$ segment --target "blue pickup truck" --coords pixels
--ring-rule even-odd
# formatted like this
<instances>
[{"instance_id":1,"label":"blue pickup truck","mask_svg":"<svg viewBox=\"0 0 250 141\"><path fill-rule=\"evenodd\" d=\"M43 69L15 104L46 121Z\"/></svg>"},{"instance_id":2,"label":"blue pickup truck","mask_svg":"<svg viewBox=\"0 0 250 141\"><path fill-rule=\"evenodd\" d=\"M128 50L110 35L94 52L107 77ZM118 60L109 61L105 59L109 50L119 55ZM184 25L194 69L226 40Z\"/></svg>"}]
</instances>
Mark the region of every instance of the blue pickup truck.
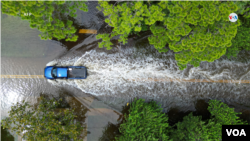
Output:
<instances>
[{"instance_id":1,"label":"blue pickup truck","mask_svg":"<svg viewBox=\"0 0 250 141\"><path fill-rule=\"evenodd\" d=\"M83 66L70 66L66 67L52 66L47 66L44 70L44 77L48 79L86 79L87 77L87 68Z\"/></svg>"}]
</instances>

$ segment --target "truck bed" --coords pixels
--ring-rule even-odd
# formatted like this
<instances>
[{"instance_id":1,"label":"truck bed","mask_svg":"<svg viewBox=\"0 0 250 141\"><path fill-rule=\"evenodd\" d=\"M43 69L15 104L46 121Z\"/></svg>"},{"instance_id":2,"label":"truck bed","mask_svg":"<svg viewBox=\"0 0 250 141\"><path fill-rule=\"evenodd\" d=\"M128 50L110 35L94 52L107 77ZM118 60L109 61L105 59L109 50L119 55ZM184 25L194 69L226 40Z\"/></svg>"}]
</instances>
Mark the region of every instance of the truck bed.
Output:
<instances>
[{"instance_id":1,"label":"truck bed","mask_svg":"<svg viewBox=\"0 0 250 141\"><path fill-rule=\"evenodd\" d=\"M69 67L68 70L68 76L69 80L71 78L77 78L82 79L86 78L87 73L87 69L84 67Z\"/></svg>"}]
</instances>

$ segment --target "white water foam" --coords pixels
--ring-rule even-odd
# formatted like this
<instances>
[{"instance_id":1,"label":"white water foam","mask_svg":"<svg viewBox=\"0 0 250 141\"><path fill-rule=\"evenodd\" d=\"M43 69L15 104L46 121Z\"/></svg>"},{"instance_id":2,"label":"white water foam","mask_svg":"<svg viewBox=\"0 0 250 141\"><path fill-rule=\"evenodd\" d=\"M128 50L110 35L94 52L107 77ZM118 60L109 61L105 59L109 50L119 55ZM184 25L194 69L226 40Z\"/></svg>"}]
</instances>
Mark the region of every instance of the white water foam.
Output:
<instances>
[{"instance_id":1,"label":"white water foam","mask_svg":"<svg viewBox=\"0 0 250 141\"><path fill-rule=\"evenodd\" d=\"M226 60L216 61L212 63L204 62L201 63L200 67L195 68L190 66L183 71L178 70L173 53L169 52L170 53L146 52L142 53L143 50L129 49L113 54L101 53L94 50L85 53L83 56L69 59L56 60L55 62L61 66L86 66L88 70L88 75L87 79L81 80L59 80L57 85L72 85L79 88L84 92L99 96L104 95L123 97L129 97L144 96L158 98L161 96L168 96L170 101L172 97L184 100L188 103L190 103L190 98L195 97L205 97L209 98L228 97L230 94L235 100L242 98L243 95L250 94L250 88L249 84L241 84L241 85L233 83L226 84L212 83L207 83L167 82L169 81L162 82L152 81L149 79L166 79L164 80L173 79L202 79L219 80L223 79L230 80L250 80L250 63L242 63ZM49 63L53 64L53 61Z\"/></svg>"},{"instance_id":2,"label":"white water foam","mask_svg":"<svg viewBox=\"0 0 250 141\"><path fill-rule=\"evenodd\" d=\"M111 54L107 55L106 53L99 53L95 51L92 51L85 54L75 62L74 66L82 65L87 67L89 76L86 80L75 80L76 84L85 92L90 93L97 95L108 94L114 94L118 92L125 93L129 88L136 89L134 87L142 85L146 86L149 89L153 89L155 86L147 82L143 82L143 79L147 79L154 78L158 79L161 78L167 79L172 78L178 78L178 73L180 76L181 70L173 74L170 70L162 68L167 61L163 59L156 59L152 56L144 56L141 54L136 54L136 49L131 49L125 51L121 53ZM169 61L174 62L171 58Z\"/></svg>"}]
</instances>

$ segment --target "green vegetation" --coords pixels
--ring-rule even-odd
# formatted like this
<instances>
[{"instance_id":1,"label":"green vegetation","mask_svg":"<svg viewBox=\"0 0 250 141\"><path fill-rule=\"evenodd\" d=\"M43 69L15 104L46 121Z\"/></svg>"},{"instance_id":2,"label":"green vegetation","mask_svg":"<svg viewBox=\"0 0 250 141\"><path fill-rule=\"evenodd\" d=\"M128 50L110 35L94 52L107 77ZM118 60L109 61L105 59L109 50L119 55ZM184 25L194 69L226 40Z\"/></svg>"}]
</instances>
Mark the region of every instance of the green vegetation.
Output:
<instances>
[{"instance_id":1,"label":"green vegetation","mask_svg":"<svg viewBox=\"0 0 250 141\"><path fill-rule=\"evenodd\" d=\"M119 129L122 134L122 135L117 138L116 139L116 140L123 141L134 141L138 140L149 141L168 140L167 129L169 126L167 122L168 118L169 117L166 117L164 113L160 112L163 110L154 102L147 103L143 102L146 101L142 99L136 100L135 98L135 100L131 105L130 109L129 110L129 115L128 117L125 113L125 118L126 122L120 125L120 129Z\"/></svg>"},{"instance_id":2,"label":"green vegetation","mask_svg":"<svg viewBox=\"0 0 250 141\"><path fill-rule=\"evenodd\" d=\"M133 1L125 2L117 2L114 4L110 4L106 1L99 1L100 6L96 7L101 11L103 11L104 15L109 17L104 21L114 28L111 34L100 34L95 37L98 39L102 38L104 40L99 45L100 48L105 47L109 50L112 44L109 40L113 37L119 35L119 41L125 44L129 35L131 34L150 29L153 35L148 38L150 44L151 44L160 52L167 52L166 46L167 46L176 53L175 58L180 69L181 70L185 69L188 63L196 67L200 64L201 61L205 61L212 62L227 53L227 56L235 56L239 50L249 48L241 46L244 42L239 43L239 39L233 48L232 46L232 41L237 33L237 27L241 33L234 39L242 38L249 31L244 28L239 28L241 24L241 19L234 23L229 21L228 17L230 13L241 13L245 19L249 17L249 2L233 2L211 1L207 2L195 1L191 2L185 1L170 1L152 2L148 1L142 2L143 1L131 2ZM244 41L248 42L248 38L246 36Z\"/></svg>"},{"instance_id":3,"label":"green vegetation","mask_svg":"<svg viewBox=\"0 0 250 141\"><path fill-rule=\"evenodd\" d=\"M200 116L193 116L191 112L188 116L184 117L182 122L177 123L177 124L173 126L178 128L176 130L172 128L171 134L171 138L177 141L182 140L187 140L185 141L194 140L221 140L222 135L221 133L222 129L222 125L232 125L247 124L246 122L242 122L237 115L238 114L242 114L240 113L234 112L234 109L229 107L225 104L219 101L215 100L210 100L208 109L211 114L211 118L207 121L202 121Z\"/></svg>"},{"instance_id":4,"label":"green vegetation","mask_svg":"<svg viewBox=\"0 0 250 141\"><path fill-rule=\"evenodd\" d=\"M119 42L122 42L123 44L127 43L128 35L132 33L133 32L138 33L136 32L144 31L148 30L148 26L153 24L157 21L163 20L164 16L166 16L166 14L161 10L163 10L160 6L156 5L148 6L151 4L146 2L147 3L141 1L135 2L131 1L127 2L116 2L117 4L118 5L114 6L106 1L99 1L99 5L101 5L97 7L97 9L103 12L105 16L110 16L104 21L114 28L111 34L100 34L95 37L98 39L102 38L103 42L99 44L99 48L106 47L109 51L111 44L110 39L115 36L120 35L119 40Z\"/></svg>"},{"instance_id":5,"label":"green vegetation","mask_svg":"<svg viewBox=\"0 0 250 141\"><path fill-rule=\"evenodd\" d=\"M175 56L179 67L181 70L185 68L188 63L195 66L195 67L199 66L200 62L203 61L213 62L215 60L219 58L226 53L226 49L231 46L231 42L232 38L236 35L237 31L237 26L239 26L240 22L233 23L228 21L228 15L233 12L237 10L237 5L232 2L221 2L217 1L213 2L209 1L210 2L178 2L166 3L166 6L170 13L169 17L166 18L164 22L164 26L168 29L166 34L170 40L169 44L169 48L175 52L179 52Z\"/></svg>"},{"instance_id":6,"label":"green vegetation","mask_svg":"<svg viewBox=\"0 0 250 141\"><path fill-rule=\"evenodd\" d=\"M230 108L222 102L215 100L210 100L208 109L211 114L211 118L203 122L201 116L195 116L191 113L183 118L183 121L177 123L171 127L168 124L168 117L162 113L162 109L154 102L147 103L143 102L146 100L138 99L140 100L135 99L132 103L129 112L129 116L125 116L125 122L121 124L119 129L122 135L116 137L116 140L128 141L133 140L157 140L155 141L162 140L184 141L197 140L221 140L222 134L221 136L222 125L232 125L249 124L246 122L241 121L237 115L242 113L234 112L234 108Z\"/></svg>"},{"instance_id":7,"label":"green vegetation","mask_svg":"<svg viewBox=\"0 0 250 141\"><path fill-rule=\"evenodd\" d=\"M119 35L119 41L126 45L129 35L133 34L137 34L142 31L150 30L152 34L148 39L151 44L160 52L168 52L167 47L175 52L175 58L180 69L181 70L185 69L188 63L196 67L203 61L212 62L225 54L228 58L236 57L239 51L244 50L250 50L249 37L247 36L250 28L249 22L250 14L250 2L244 1L239 1L235 2L229 1L210 1L206 2L198 1L194 1L190 2L186 1L121 1L112 2L104 1L99 1L99 5L97 9L103 12L108 18L104 20L113 28L112 33L99 34L95 37L103 41L98 43L100 48L104 47L110 50L112 45L111 38ZM42 1L2 1L2 13L19 17L30 22L30 28L37 28L41 33L39 36L44 40L55 38L59 40L64 39L67 41L77 41L76 29L73 25L73 21L69 20L71 17L75 18L77 9L88 11L87 6L84 1ZM237 13L240 18L236 23L229 22L228 17L229 13Z\"/></svg>"},{"instance_id":8,"label":"green vegetation","mask_svg":"<svg viewBox=\"0 0 250 141\"><path fill-rule=\"evenodd\" d=\"M1 1L2 5L1 10L2 8L2 13L14 16L20 17L24 20L28 20L30 23L30 27L32 28L36 28L40 31L43 32L38 36L40 36L42 40L52 39L53 38L57 38L58 40L67 38L66 39L66 41L75 41L79 38L78 37L75 33L76 31L75 27L72 26L73 22L69 19L65 19L67 15L71 17L76 17L76 9L79 9L84 11L88 11L87 6L84 1L73 1L75 2L67 1L69 2L61 1L42 1L38 0L40 1Z\"/></svg>"},{"instance_id":9,"label":"green vegetation","mask_svg":"<svg viewBox=\"0 0 250 141\"><path fill-rule=\"evenodd\" d=\"M198 68L201 61L205 61L212 62L225 54L228 58L236 57L239 51L244 50L250 50L248 33L250 27L249 22L250 14L250 2L244 1L239 1L235 2L229 1L210 1L206 2L198 1L194 1L190 2L186 1L120 1L113 2L103 1L99 1L98 10L102 11L107 18L104 20L113 28L112 33L99 34L95 37L103 41L98 43L100 48L104 47L110 50L112 45L111 38L119 35L119 41L126 45L129 35L133 34L137 34L143 31L151 30L152 34L148 39L149 43L153 45L160 52L168 52L167 47L175 52L175 58L180 69L181 70L185 69L188 63ZM2 1L2 13L19 17L30 22L30 28L36 28L42 32L39 36L44 40L55 38L59 40L64 39L67 41L77 41L76 29L73 25L73 21L69 20L71 17L76 18L76 9L88 11L87 6L84 1L42 1ZM229 13L237 13L240 18L236 23L229 22L228 17Z\"/></svg>"},{"instance_id":10,"label":"green vegetation","mask_svg":"<svg viewBox=\"0 0 250 141\"><path fill-rule=\"evenodd\" d=\"M240 18L242 22L242 26L240 26L238 27L238 31L235 38L232 41L232 45L229 49L228 47L226 55L228 58L234 57L237 57L237 54L242 50L250 50L250 35L249 37L250 29L250 20L249 18L247 19L243 17L240 16L239 18Z\"/></svg>"},{"instance_id":11,"label":"green vegetation","mask_svg":"<svg viewBox=\"0 0 250 141\"><path fill-rule=\"evenodd\" d=\"M249 124L246 122L241 121L237 115L241 114L234 111L234 109L229 107L225 103L215 100L210 100L208 109L212 116L207 125L207 126L209 130L209 137L213 140L217 140L221 139L222 124L223 125L234 125Z\"/></svg>"},{"instance_id":12,"label":"green vegetation","mask_svg":"<svg viewBox=\"0 0 250 141\"><path fill-rule=\"evenodd\" d=\"M58 100L53 99L47 100L41 96L40 102L34 106L31 105L26 102L18 103L16 105L12 106L9 112L9 117L2 120L2 126L11 130L22 136L25 139L29 141L37 140L42 141L46 141L50 140L57 141L74 139L75 140L83 140L81 135L84 129L78 121L75 122L76 114L74 113L74 109L72 110L67 109L63 111L60 109L56 109L60 107L62 99Z\"/></svg>"},{"instance_id":13,"label":"green vegetation","mask_svg":"<svg viewBox=\"0 0 250 141\"><path fill-rule=\"evenodd\" d=\"M175 140L177 141L188 140L186 141L195 140L209 140L208 130L206 126L204 121L202 121L200 116L193 116L193 115L191 112L189 115L184 117L182 122L177 123L175 126L177 126L177 129L173 129L171 133L171 138L175 141Z\"/></svg>"},{"instance_id":14,"label":"green vegetation","mask_svg":"<svg viewBox=\"0 0 250 141\"><path fill-rule=\"evenodd\" d=\"M244 18L250 18L250 12L249 14L250 10L250 6L249 8L250 4L250 2L248 1L236 1L238 2L234 2L237 4L238 8L237 14L238 13L242 15L243 15Z\"/></svg>"},{"instance_id":15,"label":"green vegetation","mask_svg":"<svg viewBox=\"0 0 250 141\"><path fill-rule=\"evenodd\" d=\"M4 129L1 124L1 141L14 141L14 138L6 128Z\"/></svg>"}]
</instances>

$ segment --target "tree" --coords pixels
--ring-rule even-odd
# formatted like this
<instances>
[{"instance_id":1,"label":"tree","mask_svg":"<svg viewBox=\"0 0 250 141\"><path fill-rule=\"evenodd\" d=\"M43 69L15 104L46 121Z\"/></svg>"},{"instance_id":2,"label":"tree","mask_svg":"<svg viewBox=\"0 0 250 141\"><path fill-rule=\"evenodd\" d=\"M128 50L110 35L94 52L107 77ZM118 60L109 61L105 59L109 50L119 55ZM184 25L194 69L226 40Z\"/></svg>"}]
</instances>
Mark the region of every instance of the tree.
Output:
<instances>
[{"instance_id":1,"label":"tree","mask_svg":"<svg viewBox=\"0 0 250 141\"><path fill-rule=\"evenodd\" d=\"M202 121L200 116L193 116L193 115L191 112L190 114L184 117L182 122L178 122L175 126L178 128L172 130L172 135L169 137L175 141L184 141L203 140L209 140L208 131L208 130L204 121Z\"/></svg>"},{"instance_id":2,"label":"tree","mask_svg":"<svg viewBox=\"0 0 250 141\"><path fill-rule=\"evenodd\" d=\"M240 20L234 23L228 21L228 15L233 12L237 10L237 5L233 2L208 1L210 2L165 2L167 8L170 12L170 14L164 21L164 25L167 29L166 33L165 33L170 40L168 43L170 49L177 53L175 54L175 58L180 69L183 70L188 63L197 67L201 61L205 61L212 62L220 57L226 53L226 49L232 45L231 40L235 36L237 32L237 28L240 24Z\"/></svg>"},{"instance_id":3,"label":"tree","mask_svg":"<svg viewBox=\"0 0 250 141\"><path fill-rule=\"evenodd\" d=\"M234 109L229 107L224 103L220 101L216 100L210 100L208 109L212 116L207 125L208 130L209 130L208 134L211 140L220 140L222 135L221 130L222 132L222 125L240 125L244 124L246 125L249 124L245 121L240 120L238 116L237 115L242 113L238 113L234 111Z\"/></svg>"},{"instance_id":4,"label":"tree","mask_svg":"<svg viewBox=\"0 0 250 141\"><path fill-rule=\"evenodd\" d=\"M177 123L171 127L169 127L168 123L168 117L162 113L162 108L152 101L146 104L144 99L135 100L131 104L129 108L129 115L124 114L125 119L120 125L119 131L122 134L115 138L118 140L124 141L137 140L153 140L157 141L162 140L186 141L207 140L221 140L222 135L222 125L247 125L249 124L245 121L240 120L238 114L242 114L234 111L234 109L229 107L224 103L220 101L216 100L210 100L209 103L208 110L211 114L210 119L206 120L202 120L201 116L193 116L193 112L183 118L183 121ZM112 139L109 136L105 138ZM114 127L119 125L113 125Z\"/></svg>"},{"instance_id":5,"label":"tree","mask_svg":"<svg viewBox=\"0 0 250 141\"><path fill-rule=\"evenodd\" d=\"M168 130L169 126L167 122L168 118L163 112L162 114L162 108L159 107L155 102L145 103L143 99L139 99L139 100L135 99L131 105L130 109L129 110L129 116L125 115L124 114L125 120L125 122L121 124L119 130L122 135L117 137L116 136L116 140L121 141L147 140L154 141L163 140L165 141L169 139L168 135Z\"/></svg>"},{"instance_id":6,"label":"tree","mask_svg":"<svg viewBox=\"0 0 250 141\"><path fill-rule=\"evenodd\" d=\"M68 2L62 1L42 1L38 0L40 1L2 1L2 13L14 16L17 16L24 20L28 20L30 23L30 27L32 28L36 28L42 33L39 35L42 40L47 40L48 38L50 41L53 37L58 39L58 40L66 38L66 41L75 41L79 38L77 37L79 36L75 35L76 29L72 26L73 22L67 19L62 19L63 14L64 15L68 15L75 18L76 16L76 9L80 8L79 9L84 11L88 11L87 6L83 1Z\"/></svg>"},{"instance_id":7,"label":"tree","mask_svg":"<svg viewBox=\"0 0 250 141\"><path fill-rule=\"evenodd\" d=\"M244 18L250 18L250 2L248 1L237 1L236 3L239 8L237 12L238 13L242 15L243 15Z\"/></svg>"},{"instance_id":8,"label":"tree","mask_svg":"<svg viewBox=\"0 0 250 141\"><path fill-rule=\"evenodd\" d=\"M100 10L102 10L105 16L110 16L104 21L114 28L110 35L105 35L105 39L104 42L110 42L109 39L117 35L121 35L119 41L125 44L128 36L131 32L131 31L140 32L142 24L149 26L153 34L153 35L148 38L150 44L151 44L160 52L164 52L169 51L165 48L167 44L170 49L176 52L175 58L180 69L181 70L185 69L188 63L196 67L203 61L213 62L215 60L219 58L226 53L227 48L232 45L232 40L236 35L237 31L237 27L241 25L240 19L234 23L228 21L228 15L238 10L242 11L243 10L238 8L244 8L245 3L214 1L205 2L195 1L190 2L186 1L176 1L146 2L141 2L127 2L119 3L116 5L109 5L108 2L99 2L101 7L96 7ZM99 43L100 47L104 46L111 50L110 43ZM96 37L98 38L102 38L102 34ZM248 15L246 11L244 15ZM248 10L246 8L243 12Z\"/></svg>"},{"instance_id":9,"label":"tree","mask_svg":"<svg viewBox=\"0 0 250 141\"><path fill-rule=\"evenodd\" d=\"M176 129L172 128L170 132L170 136L173 140L180 141L201 140L221 140L222 135L221 130L222 132L222 125L234 125L247 124L247 122L243 121L241 121L237 115L242 113L238 113L234 111L234 109L229 107L224 103L220 101L216 100L210 100L208 109L211 114L211 118L207 121L202 121L200 116L193 116L191 112L188 116L184 117L182 122L179 122L172 127L174 127L178 128Z\"/></svg>"},{"instance_id":10,"label":"tree","mask_svg":"<svg viewBox=\"0 0 250 141\"><path fill-rule=\"evenodd\" d=\"M244 16L240 15L238 16L239 18L242 22L242 26L239 26L238 29L237 34L234 39L233 37L232 44L232 46L227 49L227 51L226 55L228 58L235 57L236 57L238 53L242 50L250 50L250 37L248 36L250 32L250 18L245 18Z\"/></svg>"},{"instance_id":11,"label":"tree","mask_svg":"<svg viewBox=\"0 0 250 141\"><path fill-rule=\"evenodd\" d=\"M100 34L95 37L98 39L102 38L104 40L99 45L100 48L105 47L109 50L111 49L110 45L113 45L110 41L111 38L115 36L119 35L119 39L118 41L123 43L123 44L127 43L128 36L133 32L137 33L138 32L147 30L148 26L153 24L157 21L162 21L164 16L167 15L161 11L164 10L159 6L155 4L151 5L149 1L147 2L138 1L136 2L131 1L123 2L116 2L117 4L116 6L108 3L107 1L99 1L99 5L101 5L97 7L98 10L103 11L104 15L109 17L104 21L114 28L111 34Z\"/></svg>"},{"instance_id":12,"label":"tree","mask_svg":"<svg viewBox=\"0 0 250 141\"><path fill-rule=\"evenodd\" d=\"M67 109L63 111L61 110L56 110L62 100L63 99L57 100L53 99L47 100L41 96L41 101L34 107L26 102L18 103L14 106L12 106L9 112L9 117L2 120L2 126L11 130L15 132L19 135L22 135L23 138L29 141L38 140L44 141L51 140L57 141L66 140L72 139L77 140L81 139L81 135L83 130L83 128L79 122L73 122L76 117L74 113L74 109L72 110ZM14 126L11 125L14 124Z\"/></svg>"}]
</instances>

